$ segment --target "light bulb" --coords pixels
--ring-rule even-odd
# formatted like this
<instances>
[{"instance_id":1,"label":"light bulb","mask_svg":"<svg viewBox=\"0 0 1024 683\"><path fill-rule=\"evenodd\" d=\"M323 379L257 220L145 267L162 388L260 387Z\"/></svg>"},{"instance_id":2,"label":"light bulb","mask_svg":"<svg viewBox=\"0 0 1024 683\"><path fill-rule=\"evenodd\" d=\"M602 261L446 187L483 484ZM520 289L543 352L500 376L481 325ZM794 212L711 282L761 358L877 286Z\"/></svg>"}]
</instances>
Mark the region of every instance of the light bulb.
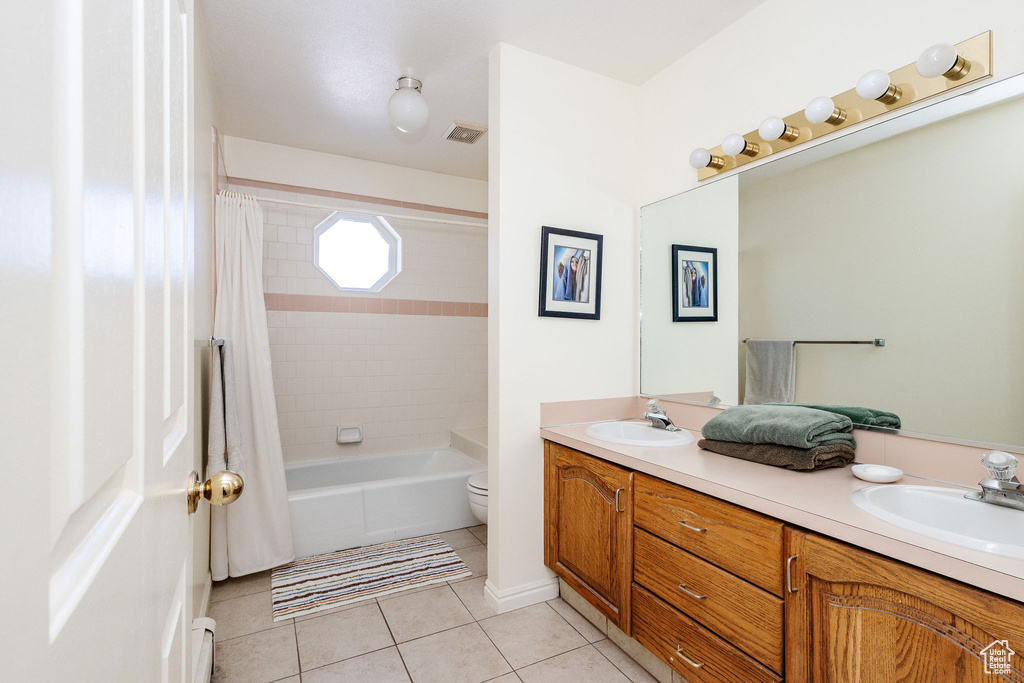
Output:
<instances>
[{"instance_id":1,"label":"light bulb","mask_svg":"<svg viewBox=\"0 0 1024 683\"><path fill-rule=\"evenodd\" d=\"M420 81L409 77L403 77L398 80L399 87L391 96L388 106L389 118L392 124L401 131L407 133L414 133L424 128L429 120L429 106L420 91L422 85Z\"/></svg>"},{"instance_id":2,"label":"light bulb","mask_svg":"<svg viewBox=\"0 0 1024 683\"><path fill-rule=\"evenodd\" d=\"M718 169L724 167L724 160L720 157L711 154L710 151L704 148L696 148L691 153L689 160L690 165L696 169L709 168L707 167Z\"/></svg>"},{"instance_id":3,"label":"light bulb","mask_svg":"<svg viewBox=\"0 0 1024 683\"><path fill-rule=\"evenodd\" d=\"M889 74L881 70L872 70L863 75L857 84L856 91L858 96L865 100L877 100L887 104L892 104L899 100L903 91L897 86L892 85Z\"/></svg>"},{"instance_id":4,"label":"light bulb","mask_svg":"<svg viewBox=\"0 0 1024 683\"><path fill-rule=\"evenodd\" d=\"M752 157L756 156L760 150L759 146L755 143L749 142L740 135L736 134L731 134L725 138L721 146L724 153L730 156L736 156L741 154Z\"/></svg>"},{"instance_id":5,"label":"light bulb","mask_svg":"<svg viewBox=\"0 0 1024 683\"><path fill-rule=\"evenodd\" d=\"M829 123L836 126L846 120L847 114L845 110L836 107L832 99L827 97L817 97L808 104L805 110L805 117L812 124Z\"/></svg>"},{"instance_id":6,"label":"light bulb","mask_svg":"<svg viewBox=\"0 0 1024 683\"><path fill-rule=\"evenodd\" d=\"M932 46L922 52L917 61L916 68L920 75L929 78L943 76L951 80L957 80L966 75L970 67L970 62L959 56L954 46L947 44L941 43Z\"/></svg>"},{"instance_id":7,"label":"light bulb","mask_svg":"<svg viewBox=\"0 0 1024 683\"><path fill-rule=\"evenodd\" d=\"M780 139L791 141L796 140L799 136L799 130L794 127L787 125L783 119L776 117L769 117L762 122L758 130L760 137L766 141L772 141Z\"/></svg>"}]
</instances>

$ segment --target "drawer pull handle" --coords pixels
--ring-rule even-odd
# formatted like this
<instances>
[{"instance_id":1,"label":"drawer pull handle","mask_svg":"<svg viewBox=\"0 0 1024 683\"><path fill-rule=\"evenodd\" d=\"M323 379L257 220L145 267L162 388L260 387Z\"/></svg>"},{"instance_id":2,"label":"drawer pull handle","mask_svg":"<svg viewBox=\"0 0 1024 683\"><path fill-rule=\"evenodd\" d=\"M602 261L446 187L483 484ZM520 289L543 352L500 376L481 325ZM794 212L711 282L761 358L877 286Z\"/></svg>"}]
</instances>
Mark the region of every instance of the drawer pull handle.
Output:
<instances>
[{"instance_id":1,"label":"drawer pull handle","mask_svg":"<svg viewBox=\"0 0 1024 683\"><path fill-rule=\"evenodd\" d=\"M792 562L797 559L798 555L795 555L788 558L786 562L786 577L787 591L793 595L799 591L793 588L792 579Z\"/></svg>"},{"instance_id":2,"label":"drawer pull handle","mask_svg":"<svg viewBox=\"0 0 1024 683\"><path fill-rule=\"evenodd\" d=\"M705 599L708 595L703 595L697 594L691 591L686 588L685 584L679 584L678 587L679 589L688 595L696 599L701 600Z\"/></svg>"},{"instance_id":3,"label":"drawer pull handle","mask_svg":"<svg viewBox=\"0 0 1024 683\"><path fill-rule=\"evenodd\" d=\"M702 533L707 531L707 529L698 527L692 526L684 521L679 520L679 524L682 526L695 532Z\"/></svg>"},{"instance_id":4,"label":"drawer pull handle","mask_svg":"<svg viewBox=\"0 0 1024 683\"><path fill-rule=\"evenodd\" d=\"M623 488L618 488L615 493L615 508L618 513L625 512L625 508L621 509L619 507L619 497L620 493L625 489Z\"/></svg>"},{"instance_id":5,"label":"drawer pull handle","mask_svg":"<svg viewBox=\"0 0 1024 683\"><path fill-rule=\"evenodd\" d=\"M685 655L681 650L681 646L677 646L676 651L675 650L677 656L689 665L694 668L701 668L705 664L696 662Z\"/></svg>"}]
</instances>

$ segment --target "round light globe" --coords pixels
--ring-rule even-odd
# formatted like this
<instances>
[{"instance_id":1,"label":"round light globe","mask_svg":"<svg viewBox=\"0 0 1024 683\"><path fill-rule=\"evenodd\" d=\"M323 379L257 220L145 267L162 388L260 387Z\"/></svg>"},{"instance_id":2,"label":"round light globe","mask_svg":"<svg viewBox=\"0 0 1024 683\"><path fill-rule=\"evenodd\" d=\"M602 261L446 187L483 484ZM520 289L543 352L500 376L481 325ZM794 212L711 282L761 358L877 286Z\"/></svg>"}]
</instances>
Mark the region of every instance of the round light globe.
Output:
<instances>
[{"instance_id":1,"label":"round light globe","mask_svg":"<svg viewBox=\"0 0 1024 683\"><path fill-rule=\"evenodd\" d=\"M769 117L762 122L758 130L759 135L766 141L772 141L777 140L782 137L786 129L786 124L783 119L776 117Z\"/></svg>"},{"instance_id":2,"label":"round light globe","mask_svg":"<svg viewBox=\"0 0 1024 683\"><path fill-rule=\"evenodd\" d=\"M932 78L941 76L953 68L957 61L957 51L952 45L941 43L932 46L922 52L917 61L916 66L918 72L921 76Z\"/></svg>"},{"instance_id":3,"label":"round light globe","mask_svg":"<svg viewBox=\"0 0 1024 683\"><path fill-rule=\"evenodd\" d=\"M876 100L885 95L888 90L891 83L889 75L887 72L880 70L872 70L863 75L858 82L856 88L856 93L861 99L868 100Z\"/></svg>"},{"instance_id":4,"label":"round light globe","mask_svg":"<svg viewBox=\"0 0 1024 683\"><path fill-rule=\"evenodd\" d=\"M425 99L419 91L411 87L401 87L392 94L388 104L389 118L392 124L401 131L407 133L416 133L425 127L429 118L429 108Z\"/></svg>"},{"instance_id":5,"label":"round light globe","mask_svg":"<svg viewBox=\"0 0 1024 683\"><path fill-rule=\"evenodd\" d=\"M712 157L711 153L706 148L696 148L691 153L689 160L691 166L696 169L706 168L711 163Z\"/></svg>"},{"instance_id":6,"label":"round light globe","mask_svg":"<svg viewBox=\"0 0 1024 683\"><path fill-rule=\"evenodd\" d=\"M724 139L722 143L722 151L729 156L735 156L741 154L746 147L747 143L745 139L741 135L735 134L731 134Z\"/></svg>"},{"instance_id":7,"label":"round light globe","mask_svg":"<svg viewBox=\"0 0 1024 683\"><path fill-rule=\"evenodd\" d=\"M827 97L817 97L808 104L805 110L805 117L810 123L817 124L826 122L832 115L835 109L834 103L832 99Z\"/></svg>"}]
</instances>

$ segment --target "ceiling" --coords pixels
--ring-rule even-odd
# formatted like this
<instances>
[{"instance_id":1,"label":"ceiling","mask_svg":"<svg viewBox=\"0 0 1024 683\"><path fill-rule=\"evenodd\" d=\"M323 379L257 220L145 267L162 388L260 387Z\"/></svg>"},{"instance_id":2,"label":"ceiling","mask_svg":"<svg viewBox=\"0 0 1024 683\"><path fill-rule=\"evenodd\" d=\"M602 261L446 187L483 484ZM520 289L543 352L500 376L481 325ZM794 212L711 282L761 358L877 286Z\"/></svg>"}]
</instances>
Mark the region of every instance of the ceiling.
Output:
<instances>
[{"instance_id":1,"label":"ceiling","mask_svg":"<svg viewBox=\"0 0 1024 683\"><path fill-rule=\"evenodd\" d=\"M202 9L209 41L223 134L476 179L487 177L487 135L473 146L442 140L442 134L453 119L487 125L488 57L495 44L503 42L638 86L764 0L203 0ZM413 135L400 133L387 122L387 101L401 75L411 75L423 81L423 93L430 107L430 122L425 130Z\"/></svg>"}]
</instances>

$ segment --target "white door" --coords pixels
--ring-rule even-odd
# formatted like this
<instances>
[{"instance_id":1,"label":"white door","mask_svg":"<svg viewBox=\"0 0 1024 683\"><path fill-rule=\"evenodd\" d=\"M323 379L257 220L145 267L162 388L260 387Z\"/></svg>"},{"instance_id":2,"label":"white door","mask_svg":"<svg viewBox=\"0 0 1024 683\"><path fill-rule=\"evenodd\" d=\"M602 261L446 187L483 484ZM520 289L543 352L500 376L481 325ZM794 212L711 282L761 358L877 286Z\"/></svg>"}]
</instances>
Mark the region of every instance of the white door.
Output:
<instances>
[{"instance_id":1,"label":"white door","mask_svg":"<svg viewBox=\"0 0 1024 683\"><path fill-rule=\"evenodd\" d=\"M0 681L186 682L190 616L191 533L184 488L193 461L192 414L192 119L191 110L192 0L22 0L0 4L0 307L3 329L0 344L0 474L3 478L0 632Z\"/></svg>"}]
</instances>

